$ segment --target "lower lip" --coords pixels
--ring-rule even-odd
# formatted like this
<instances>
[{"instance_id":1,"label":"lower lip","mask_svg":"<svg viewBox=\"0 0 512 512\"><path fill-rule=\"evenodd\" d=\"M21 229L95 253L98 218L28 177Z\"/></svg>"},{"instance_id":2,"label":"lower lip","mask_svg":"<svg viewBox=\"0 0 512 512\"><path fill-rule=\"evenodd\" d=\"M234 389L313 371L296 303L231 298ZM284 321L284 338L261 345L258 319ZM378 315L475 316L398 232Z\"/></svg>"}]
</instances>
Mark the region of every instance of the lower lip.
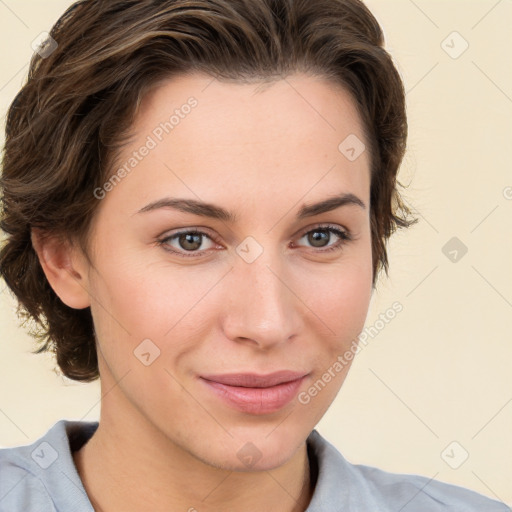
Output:
<instances>
[{"instance_id":1,"label":"lower lip","mask_svg":"<svg viewBox=\"0 0 512 512\"><path fill-rule=\"evenodd\" d=\"M306 376L302 378L270 387L262 388L251 388L247 387L231 386L212 381L201 379L208 387L212 391L230 406L247 413L259 415L263 414L267 414L278 411L293 400Z\"/></svg>"}]
</instances>

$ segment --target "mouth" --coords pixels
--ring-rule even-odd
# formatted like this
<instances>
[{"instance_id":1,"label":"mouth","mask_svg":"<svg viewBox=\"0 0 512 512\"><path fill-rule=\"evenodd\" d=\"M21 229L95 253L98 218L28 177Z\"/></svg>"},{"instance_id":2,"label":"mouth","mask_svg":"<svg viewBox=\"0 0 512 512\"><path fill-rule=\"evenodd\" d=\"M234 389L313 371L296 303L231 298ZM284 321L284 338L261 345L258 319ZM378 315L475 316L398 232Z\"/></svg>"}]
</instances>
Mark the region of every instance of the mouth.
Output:
<instances>
[{"instance_id":1,"label":"mouth","mask_svg":"<svg viewBox=\"0 0 512 512\"><path fill-rule=\"evenodd\" d=\"M250 373L244 373L200 376L200 379L217 399L221 399L224 404L243 412L257 415L268 414L278 411L290 403L307 377L309 373L284 370L265 375L261 375Z\"/></svg>"}]
</instances>

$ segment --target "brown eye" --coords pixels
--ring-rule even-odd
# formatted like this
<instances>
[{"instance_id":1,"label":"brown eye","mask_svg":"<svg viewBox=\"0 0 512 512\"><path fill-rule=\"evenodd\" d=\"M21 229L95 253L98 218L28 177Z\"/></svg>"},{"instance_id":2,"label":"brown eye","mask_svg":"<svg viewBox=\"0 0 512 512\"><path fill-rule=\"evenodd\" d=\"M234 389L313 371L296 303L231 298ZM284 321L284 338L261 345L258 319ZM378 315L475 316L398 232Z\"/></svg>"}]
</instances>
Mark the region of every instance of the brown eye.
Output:
<instances>
[{"instance_id":1,"label":"brown eye","mask_svg":"<svg viewBox=\"0 0 512 512\"><path fill-rule=\"evenodd\" d=\"M310 246L321 250L317 252L324 252L340 249L348 241L352 240L352 236L346 231L344 231L334 226L320 226L308 231L302 235L301 239L305 239ZM334 237L335 243L330 245L329 244ZM336 238L339 240L336 242ZM323 248L326 248L322 251Z\"/></svg>"},{"instance_id":2,"label":"brown eye","mask_svg":"<svg viewBox=\"0 0 512 512\"><path fill-rule=\"evenodd\" d=\"M193 257L200 256L213 246L213 242L212 237L202 231L194 230L189 230L187 231L182 231L166 237L158 242L164 249L172 253L185 257L189 256ZM211 241L211 246L204 247L205 240Z\"/></svg>"},{"instance_id":3,"label":"brown eye","mask_svg":"<svg viewBox=\"0 0 512 512\"><path fill-rule=\"evenodd\" d=\"M196 250L200 248L202 243L202 235L193 233L187 233L185 234L180 234L177 239L180 247L188 251L192 251Z\"/></svg>"},{"instance_id":4,"label":"brown eye","mask_svg":"<svg viewBox=\"0 0 512 512\"><path fill-rule=\"evenodd\" d=\"M331 233L326 229L315 229L317 230L311 231L307 234L308 240L312 245L314 247L323 247L329 242L331 237Z\"/></svg>"}]
</instances>

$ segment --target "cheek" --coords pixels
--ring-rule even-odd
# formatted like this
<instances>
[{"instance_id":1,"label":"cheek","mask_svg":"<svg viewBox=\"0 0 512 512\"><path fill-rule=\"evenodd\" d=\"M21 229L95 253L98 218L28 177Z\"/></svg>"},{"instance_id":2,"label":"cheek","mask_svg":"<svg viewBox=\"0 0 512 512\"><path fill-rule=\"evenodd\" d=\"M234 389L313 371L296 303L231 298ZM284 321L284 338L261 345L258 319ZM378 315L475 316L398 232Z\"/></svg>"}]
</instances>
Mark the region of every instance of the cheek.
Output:
<instances>
[{"instance_id":1,"label":"cheek","mask_svg":"<svg viewBox=\"0 0 512 512\"><path fill-rule=\"evenodd\" d=\"M154 341L162 351L172 341L173 350L182 351L186 348L188 336L182 336L185 329L189 334L198 329L204 319L204 314L197 316L208 293L217 282L219 277L211 267L189 266L179 267L175 264L160 260L152 262L144 258L133 258L125 257L110 260L102 266L99 277L95 279L93 295L98 299L94 301L93 312L96 330L100 340L109 340L109 344L120 346L116 358L123 352L129 355L141 341L147 338ZM128 344L132 350L125 350Z\"/></svg>"},{"instance_id":2,"label":"cheek","mask_svg":"<svg viewBox=\"0 0 512 512\"><path fill-rule=\"evenodd\" d=\"M364 325L370 303L372 291L372 272L370 252L363 251L334 265L330 265L323 273L303 273L310 276L306 280L302 279L302 288L299 296L306 298L305 302L310 310L317 318L319 331L336 339L336 344L344 344L358 336ZM319 326L323 323L323 327Z\"/></svg>"}]
</instances>

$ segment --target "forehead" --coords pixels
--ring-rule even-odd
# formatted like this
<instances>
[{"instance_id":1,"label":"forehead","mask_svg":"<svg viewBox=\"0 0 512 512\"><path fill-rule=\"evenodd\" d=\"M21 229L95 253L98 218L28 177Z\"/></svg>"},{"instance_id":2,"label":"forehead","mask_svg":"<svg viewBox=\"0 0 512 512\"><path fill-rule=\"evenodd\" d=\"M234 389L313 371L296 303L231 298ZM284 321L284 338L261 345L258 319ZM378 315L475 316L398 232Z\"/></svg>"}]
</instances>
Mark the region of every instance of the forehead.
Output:
<instances>
[{"instance_id":1,"label":"forehead","mask_svg":"<svg viewBox=\"0 0 512 512\"><path fill-rule=\"evenodd\" d=\"M352 97L343 87L323 77L299 73L270 82L243 83L236 81L222 82L200 72L177 76L160 83L142 100L133 128L138 132L147 132L169 117L175 111L186 105L190 98L195 98L197 104L187 122L175 127L175 132L185 132L199 139L207 138L213 144L221 144L229 138L230 146L239 142L245 145L251 140L253 145L272 142L277 135L281 140L292 135L308 136L313 131L319 130L324 134L331 132L335 139L350 133L363 133L363 127Z\"/></svg>"},{"instance_id":2,"label":"forehead","mask_svg":"<svg viewBox=\"0 0 512 512\"><path fill-rule=\"evenodd\" d=\"M364 139L363 127L352 97L340 86L320 77L296 74L270 83L221 82L203 74L179 75L161 83L143 99L133 124L134 139L129 147L125 147L116 164L121 165L133 151L151 139L155 145L130 176L131 188L146 199L155 199L166 187L189 197L211 195L222 200L248 193L257 198L272 191L275 195L300 197L311 191L310 199L332 192L357 192L361 198L369 188L369 158L366 151L355 161L349 161L338 147L346 138L355 137L362 143Z\"/></svg>"}]
</instances>

